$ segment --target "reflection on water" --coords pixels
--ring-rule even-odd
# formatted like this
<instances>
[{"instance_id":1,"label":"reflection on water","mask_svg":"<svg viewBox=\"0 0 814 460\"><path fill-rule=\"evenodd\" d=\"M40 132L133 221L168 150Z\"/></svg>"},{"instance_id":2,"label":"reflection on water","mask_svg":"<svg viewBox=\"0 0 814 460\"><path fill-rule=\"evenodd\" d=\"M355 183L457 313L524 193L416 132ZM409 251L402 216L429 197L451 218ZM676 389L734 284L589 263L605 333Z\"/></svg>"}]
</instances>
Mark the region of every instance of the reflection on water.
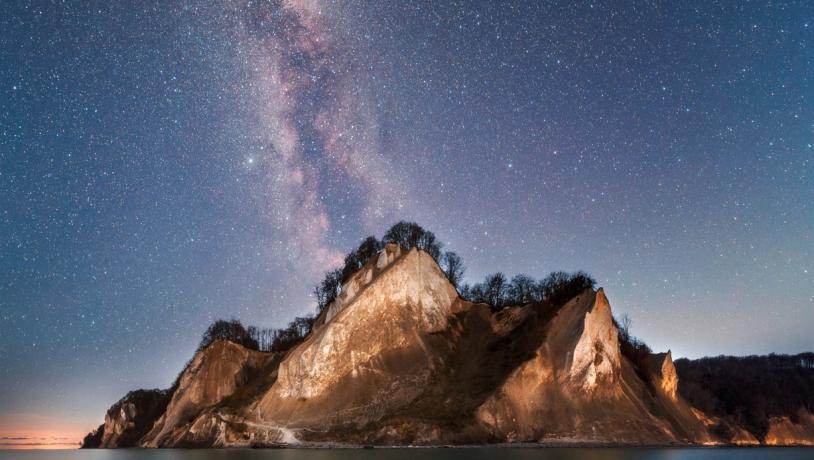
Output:
<instances>
[{"instance_id":1,"label":"reflection on water","mask_svg":"<svg viewBox=\"0 0 814 460\"><path fill-rule=\"evenodd\" d=\"M722 460L726 459L753 460L814 460L814 448L677 448L673 449L657 448L473 448L447 449L406 449L311 449L225 450L143 450L133 449L111 450L15 451L0 451L0 459L19 460L78 460L82 459L95 460L278 460L624 460Z\"/></svg>"}]
</instances>

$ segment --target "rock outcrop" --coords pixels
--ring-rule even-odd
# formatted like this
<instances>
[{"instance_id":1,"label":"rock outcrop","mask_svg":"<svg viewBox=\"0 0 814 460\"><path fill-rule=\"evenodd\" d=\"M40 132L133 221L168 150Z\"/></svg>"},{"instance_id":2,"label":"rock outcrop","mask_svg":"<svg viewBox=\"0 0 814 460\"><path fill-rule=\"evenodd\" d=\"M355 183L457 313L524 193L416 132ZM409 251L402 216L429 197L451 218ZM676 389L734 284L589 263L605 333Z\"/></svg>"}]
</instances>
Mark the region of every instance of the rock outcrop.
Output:
<instances>
[{"instance_id":1,"label":"rock outcrop","mask_svg":"<svg viewBox=\"0 0 814 460\"><path fill-rule=\"evenodd\" d=\"M137 446L141 438L150 430L154 423L165 411L170 395L167 390L137 390L129 393L115 404L106 412L104 424L95 431L95 435L87 438L82 447L99 447L103 448L126 447L133 447Z\"/></svg>"},{"instance_id":2,"label":"rock outcrop","mask_svg":"<svg viewBox=\"0 0 814 460\"><path fill-rule=\"evenodd\" d=\"M656 385L663 394L673 400L677 400L678 376L672 358L671 351L668 350L666 353L660 353L649 356L650 371Z\"/></svg>"},{"instance_id":3,"label":"rock outcrop","mask_svg":"<svg viewBox=\"0 0 814 460\"><path fill-rule=\"evenodd\" d=\"M618 340L618 330L614 324L609 304L602 288L597 293L584 293L574 299L563 308L552 326L552 340L550 345L556 357L564 360L561 370L561 383L567 384L573 389L579 390L589 395L600 388L616 394L619 386L613 384L620 379L621 361L621 353Z\"/></svg>"},{"instance_id":4,"label":"rock outcrop","mask_svg":"<svg viewBox=\"0 0 814 460\"><path fill-rule=\"evenodd\" d=\"M104 433L104 423L92 431L87 434L82 440L80 448L85 449L101 448L101 444Z\"/></svg>"},{"instance_id":5,"label":"rock outcrop","mask_svg":"<svg viewBox=\"0 0 814 460\"><path fill-rule=\"evenodd\" d=\"M792 420L791 417L775 417L770 419L769 428L764 440L764 443L768 445L801 445L814 446L814 415L807 410L801 409L797 414L796 420Z\"/></svg>"},{"instance_id":6,"label":"rock outcrop","mask_svg":"<svg viewBox=\"0 0 814 460\"><path fill-rule=\"evenodd\" d=\"M252 393L271 384L274 378L273 368L279 360L279 355L272 353L264 353L250 350L229 341L216 341L205 349L197 353L180 376L177 386L164 412L139 443L146 447L157 447L171 445L185 445L198 443L188 437L198 418L207 410L216 406L239 407L251 401Z\"/></svg>"},{"instance_id":7,"label":"rock outcrop","mask_svg":"<svg viewBox=\"0 0 814 460\"><path fill-rule=\"evenodd\" d=\"M683 402L667 403L658 399L638 376L632 363L622 355L608 301L601 289L596 292L586 291L567 303L550 323L545 339L535 353L535 357L518 367L478 411L478 419L488 427L494 436L503 441L545 442L550 439L566 442L665 444L703 441L707 440L702 422L692 416Z\"/></svg>"},{"instance_id":8,"label":"rock outcrop","mask_svg":"<svg viewBox=\"0 0 814 460\"><path fill-rule=\"evenodd\" d=\"M360 270L356 273L344 284L341 292L335 301L329 305L324 313L317 321L317 326L329 322L348 305L355 300L357 295L377 276L390 266L401 256L403 251L399 245L395 244L387 244L375 259L375 263L368 263Z\"/></svg>"},{"instance_id":9,"label":"rock outcrop","mask_svg":"<svg viewBox=\"0 0 814 460\"><path fill-rule=\"evenodd\" d=\"M132 393L112 407L100 431L88 436L88 446L201 447L255 446L330 443L405 445L469 444L507 442L579 442L621 444L809 443L814 437L814 417L805 411L792 418L774 417L766 436L759 439L742 427L692 407L678 390L680 379L670 353L632 355L621 343L605 291L588 289L561 305L539 302L497 310L461 299L433 258L420 250L388 245L345 282L339 297L320 314L306 339L284 353L255 352L232 342L217 341L196 353L171 393Z\"/></svg>"}]
</instances>

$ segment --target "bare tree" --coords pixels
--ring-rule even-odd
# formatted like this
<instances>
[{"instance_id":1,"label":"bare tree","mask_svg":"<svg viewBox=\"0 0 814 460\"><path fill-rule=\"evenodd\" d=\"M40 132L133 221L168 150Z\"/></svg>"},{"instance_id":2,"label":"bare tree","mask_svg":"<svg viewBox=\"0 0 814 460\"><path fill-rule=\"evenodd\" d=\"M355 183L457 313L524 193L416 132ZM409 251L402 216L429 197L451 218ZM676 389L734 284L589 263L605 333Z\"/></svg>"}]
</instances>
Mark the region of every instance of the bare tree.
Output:
<instances>
[{"instance_id":1,"label":"bare tree","mask_svg":"<svg viewBox=\"0 0 814 460\"><path fill-rule=\"evenodd\" d=\"M550 273L547 277L540 281L537 288L539 296L555 305L561 305L582 292L586 289L593 288L596 283L592 277L583 271L579 271L572 273L558 271Z\"/></svg>"},{"instance_id":2,"label":"bare tree","mask_svg":"<svg viewBox=\"0 0 814 460\"><path fill-rule=\"evenodd\" d=\"M202 350L214 342L220 340L230 341L254 350L260 349L257 341L243 325L240 321L234 319L230 320L217 320L207 329L203 336L198 350Z\"/></svg>"},{"instance_id":3,"label":"bare tree","mask_svg":"<svg viewBox=\"0 0 814 460\"><path fill-rule=\"evenodd\" d=\"M629 342L631 337L630 333L630 329L633 322L631 318L626 313L621 316L621 318L618 322L619 332L620 338L625 342Z\"/></svg>"},{"instance_id":4,"label":"bare tree","mask_svg":"<svg viewBox=\"0 0 814 460\"><path fill-rule=\"evenodd\" d=\"M320 312L334 301L339 294L341 289L342 271L343 270L337 269L327 272L322 282L314 287L313 293L317 301L317 309Z\"/></svg>"},{"instance_id":5,"label":"bare tree","mask_svg":"<svg viewBox=\"0 0 814 460\"><path fill-rule=\"evenodd\" d=\"M430 255L434 260L438 261L441 255L441 243L438 241L433 233L424 229L419 225L413 222L399 221L390 228L385 234L383 239L384 243L395 243L408 250L415 247L424 251Z\"/></svg>"},{"instance_id":6,"label":"bare tree","mask_svg":"<svg viewBox=\"0 0 814 460\"><path fill-rule=\"evenodd\" d=\"M360 269L372 258L376 256L383 247L383 243L373 236L369 236L360 243L357 249L348 254L344 260L344 266L342 270L341 282L345 282L355 273Z\"/></svg>"},{"instance_id":7,"label":"bare tree","mask_svg":"<svg viewBox=\"0 0 814 460\"><path fill-rule=\"evenodd\" d=\"M454 252L449 251L444 253L441 261L443 270L451 284L457 289L462 281L465 270L461 257Z\"/></svg>"},{"instance_id":8,"label":"bare tree","mask_svg":"<svg viewBox=\"0 0 814 460\"><path fill-rule=\"evenodd\" d=\"M507 303L520 305L540 300L537 295L537 283L532 277L522 274L520 274L513 277L508 288L508 296Z\"/></svg>"},{"instance_id":9,"label":"bare tree","mask_svg":"<svg viewBox=\"0 0 814 460\"><path fill-rule=\"evenodd\" d=\"M507 290L508 286L506 278L503 273L498 272L487 276L484 283L484 293L487 301L494 309L500 309L504 307L507 299Z\"/></svg>"}]
</instances>

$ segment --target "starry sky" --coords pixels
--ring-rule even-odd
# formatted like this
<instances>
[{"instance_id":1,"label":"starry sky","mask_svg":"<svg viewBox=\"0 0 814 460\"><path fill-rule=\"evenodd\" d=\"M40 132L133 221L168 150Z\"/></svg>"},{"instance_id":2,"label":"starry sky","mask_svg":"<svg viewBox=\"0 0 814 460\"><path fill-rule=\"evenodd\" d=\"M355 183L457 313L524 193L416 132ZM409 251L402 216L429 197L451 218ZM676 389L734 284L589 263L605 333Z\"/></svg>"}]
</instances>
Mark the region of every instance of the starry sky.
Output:
<instances>
[{"instance_id":1,"label":"starry sky","mask_svg":"<svg viewBox=\"0 0 814 460\"><path fill-rule=\"evenodd\" d=\"M256 1L27 2L10 0L0 7L0 435L74 439L102 421L105 409L132 388L168 387L194 350L204 329L216 318L234 318L263 327L276 327L315 308L309 289L368 233L379 236L398 219L416 220L464 258L470 283L493 271L543 276L553 270L587 270L604 286L616 314L627 313L633 320L632 332L654 348L686 356L810 351L814 306L814 3L808 1L590 2L373 2L310 0Z\"/></svg>"}]
</instances>

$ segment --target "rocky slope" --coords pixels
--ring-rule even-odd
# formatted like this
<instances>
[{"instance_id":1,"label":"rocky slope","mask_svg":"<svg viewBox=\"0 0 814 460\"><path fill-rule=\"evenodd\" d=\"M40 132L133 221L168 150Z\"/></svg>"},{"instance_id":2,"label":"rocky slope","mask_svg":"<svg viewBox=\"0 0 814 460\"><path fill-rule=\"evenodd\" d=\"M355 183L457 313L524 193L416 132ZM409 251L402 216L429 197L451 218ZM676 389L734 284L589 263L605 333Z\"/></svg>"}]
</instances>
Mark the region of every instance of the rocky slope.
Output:
<instances>
[{"instance_id":1,"label":"rocky slope","mask_svg":"<svg viewBox=\"0 0 814 460\"><path fill-rule=\"evenodd\" d=\"M535 357L519 366L478 411L478 417L498 439L509 441L543 442L549 440L588 442L663 444L677 442L705 442L709 440L702 425L690 412L684 403L650 387L638 377L631 363L619 352L618 335L606 297L601 289L597 292L585 292L565 305L551 323L545 340L535 352ZM661 376L652 374L653 382Z\"/></svg>"},{"instance_id":2,"label":"rocky slope","mask_svg":"<svg viewBox=\"0 0 814 460\"><path fill-rule=\"evenodd\" d=\"M623 355L608 301L603 291L586 290L563 305L529 304L493 312L488 305L463 301L433 259L424 252L389 245L346 282L339 298L324 310L307 339L284 354L251 351L233 343L219 341L198 352L183 374L160 416L153 417L148 430L129 428L130 410L116 409L124 415L105 422L102 447L120 447L135 444L146 447L229 446L317 443L428 445L514 442L570 442L660 444L702 444L736 442L750 434L733 423L728 435L720 432L717 418L689 405L678 390L680 379L669 352L637 360ZM814 431L810 412L791 419L776 418L762 442L783 444L805 442ZM136 403L131 411L136 415L143 409Z\"/></svg>"},{"instance_id":3,"label":"rocky slope","mask_svg":"<svg viewBox=\"0 0 814 460\"><path fill-rule=\"evenodd\" d=\"M249 350L237 344L226 341L216 341L196 355L181 375L178 385L163 414L141 440L141 445L145 447L155 447L194 444L202 442L193 435L196 430L192 428L197 423L197 428L217 411L209 410L215 408L228 409L242 406L251 395L268 387L274 382L281 355Z\"/></svg>"}]
</instances>

